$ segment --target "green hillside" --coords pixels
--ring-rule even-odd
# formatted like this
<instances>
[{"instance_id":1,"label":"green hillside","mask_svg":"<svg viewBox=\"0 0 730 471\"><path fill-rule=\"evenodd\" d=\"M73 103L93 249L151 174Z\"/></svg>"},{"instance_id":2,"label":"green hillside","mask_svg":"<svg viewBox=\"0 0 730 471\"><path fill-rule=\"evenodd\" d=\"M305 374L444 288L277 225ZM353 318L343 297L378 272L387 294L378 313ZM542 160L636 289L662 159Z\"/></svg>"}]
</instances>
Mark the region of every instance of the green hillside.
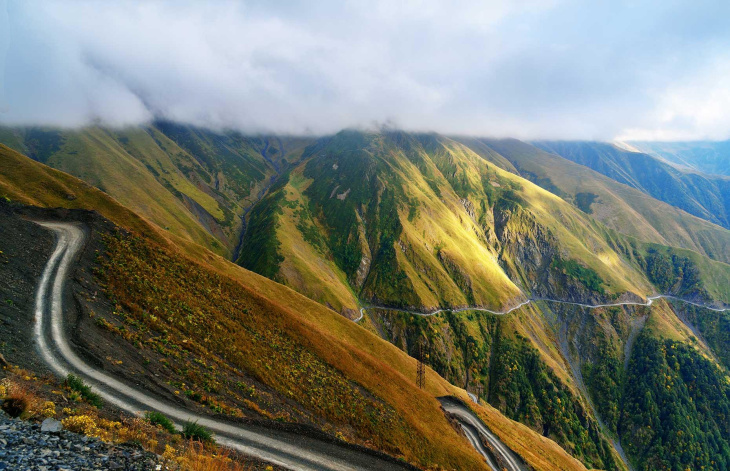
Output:
<instances>
[{"instance_id":1,"label":"green hillside","mask_svg":"<svg viewBox=\"0 0 730 471\"><path fill-rule=\"evenodd\" d=\"M344 131L333 137L321 139L303 153L301 164L279 180L263 201L253 208L239 263L288 285L340 311L357 309L359 303L427 309L476 305L499 309L518 303L524 292L542 297L551 293L574 299L602 299L632 292L640 296L650 289L643 275L622 261L607 240L603 229L581 212L549 192L490 163L461 144L442 136Z\"/></svg>"}]
</instances>

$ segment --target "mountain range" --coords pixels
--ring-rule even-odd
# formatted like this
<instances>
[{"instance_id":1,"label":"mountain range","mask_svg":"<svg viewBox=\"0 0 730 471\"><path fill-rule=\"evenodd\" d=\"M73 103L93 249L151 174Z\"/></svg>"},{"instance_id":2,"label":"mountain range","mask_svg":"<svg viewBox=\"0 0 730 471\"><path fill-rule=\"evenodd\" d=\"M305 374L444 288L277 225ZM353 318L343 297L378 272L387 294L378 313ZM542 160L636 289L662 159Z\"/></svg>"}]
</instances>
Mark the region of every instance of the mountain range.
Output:
<instances>
[{"instance_id":1,"label":"mountain range","mask_svg":"<svg viewBox=\"0 0 730 471\"><path fill-rule=\"evenodd\" d=\"M729 315L723 308L730 303L730 182L719 162L691 145L539 141L533 142L382 130L347 130L325 137L248 136L232 131L215 131L167 121L126 129L0 128L0 192L11 204L94 210L118 231L98 222L100 257L88 265L108 302L94 308L105 320L87 328L125 341L133 353L121 366L105 365L123 376L135 368L150 373L145 360L163 364L152 387L169 395L182 388L193 406L234 415L238 409L259 419L305 424L400 458L421 468L480 469L479 457L442 415L435 396L475 394L482 403L478 412L501 439L535 469L725 469L730 463ZM415 357L422 348L427 352L429 388L420 390L414 386ZM201 362L220 371L212 377L199 368Z\"/></svg>"}]
</instances>

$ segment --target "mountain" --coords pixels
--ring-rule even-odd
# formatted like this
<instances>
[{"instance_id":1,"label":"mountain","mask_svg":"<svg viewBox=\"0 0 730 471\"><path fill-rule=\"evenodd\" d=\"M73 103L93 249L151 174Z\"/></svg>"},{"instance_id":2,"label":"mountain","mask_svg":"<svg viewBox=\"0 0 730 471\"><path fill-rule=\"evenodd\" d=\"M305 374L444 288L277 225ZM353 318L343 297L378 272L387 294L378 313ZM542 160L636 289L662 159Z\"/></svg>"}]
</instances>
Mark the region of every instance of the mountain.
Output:
<instances>
[{"instance_id":1,"label":"mountain","mask_svg":"<svg viewBox=\"0 0 730 471\"><path fill-rule=\"evenodd\" d=\"M677 207L691 214L726 228L730 228L730 178L680 170L672 165L646 154L624 150L610 143L588 142L538 141L531 144L548 152L554 153L605 175L619 182L637 189L657 199Z\"/></svg>"},{"instance_id":2,"label":"mountain","mask_svg":"<svg viewBox=\"0 0 730 471\"><path fill-rule=\"evenodd\" d=\"M638 151L657 157L681 169L686 169L703 173L730 176L730 141L658 142L631 141L627 144Z\"/></svg>"},{"instance_id":3,"label":"mountain","mask_svg":"<svg viewBox=\"0 0 730 471\"><path fill-rule=\"evenodd\" d=\"M525 292L544 297L558 290L570 299L597 299L602 296L617 297L625 293L645 294L650 287L640 273L623 263L612 263L621 259L598 226L583 213L547 191L488 162L458 142L436 135L409 135L401 132L367 133L348 131L320 140L304 152L301 163L281 179L252 211L239 264L297 289L336 310L354 310L362 303L429 311L440 307L483 306L499 310L521 302ZM573 266L584 275L553 282L560 271L558 262Z\"/></svg>"},{"instance_id":4,"label":"mountain","mask_svg":"<svg viewBox=\"0 0 730 471\"><path fill-rule=\"evenodd\" d=\"M721 469L729 462L730 432L724 412L727 400L727 312L719 308L729 301L730 266L726 262L727 230L648 194L631 163L598 150L597 166L625 176L625 183L567 158L515 140L460 138L386 130L375 132L349 130L304 142L289 138L291 152L285 162L258 150L267 170L250 205L237 211L243 218L240 252L224 252L246 269L239 268L197 244L185 231L174 234L123 211L103 207L116 201L73 179L100 201L87 200L79 189L45 190L58 184L18 185L50 174L62 182L62 175L27 159L3 168L0 193L27 204L93 208L98 205L103 215L145 237L106 236L107 255L118 263L105 263L98 275L111 299L123 301L121 315L108 317L109 332L145 346L147 329L171 332L166 339L187 353L178 359L171 348L168 386L190 390L190 398L212 396L206 407L237 407L245 397L229 387L233 379L208 378L194 366L211 354L237 359L236 371L250 372L274 402L255 403L272 418L281 411L271 405L293 400L299 404L287 410L290 418L339 432L361 444L371 435L377 448L415 463L459 463L464 457L452 455L453 440L425 458L419 450L433 437L420 420L437 420L433 405L416 404L407 412L404 378L413 378L411 357L423 352L439 396L465 388L491 406L489 416L503 421L501 438L527 459L521 442L558 444L585 467L601 469L663 469L698 467ZM294 352L314 356L312 365L333 366L327 405L300 396L304 379L289 356ZM176 132L157 122L153 127L189 155L207 155L189 142L230 142L231 135L175 125ZM330 406L349 394L339 375L369 392L356 401L363 407L346 413ZM683 172L645 155L639 168L659 169L675 185L690 185ZM243 284L261 309L230 302L242 295L218 279L221 274ZM381 396L376 369L394 369L392 396ZM388 406L406 421L392 432L385 429ZM210 146L208 160L223 163L228 147ZM269 371L255 360L265 355L282 360ZM366 410L381 411L365 426L358 419ZM188 307L172 304L160 293L175 293ZM192 333L196 348L185 348L180 339ZM691 435L691 448L677 441L680 432ZM714 199L697 186L690 188L706 202ZM239 358L230 348L255 348ZM360 358L360 350L375 358L373 365ZM252 323L240 318L241 311L252 312ZM586 148L604 149L600 143L585 143ZM563 469L553 461L543 469ZM241 142L259 142L241 135ZM202 392L190 385L208 385Z\"/></svg>"},{"instance_id":5,"label":"mountain","mask_svg":"<svg viewBox=\"0 0 730 471\"><path fill-rule=\"evenodd\" d=\"M595 304L615 300L636 300L653 292L668 292L709 303L727 301L728 264L708 259L706 252L719 251L727 239L727 231L665 204L644 203L645 216L634 210L636 220L641 220L646 229L643 239L622 235L625 223L609 228L565 200L507 170L517 171L520 163L494 142L460 142L433 134L343 132L319 140L302 154L301 163L281 178L252 210L240 263L354 318L359 304L368 306L363 325L411 353L422 338L427 343L432 367L451 382L474 390L504 413L553 438L590 467L620 468L622 459L612 451L612 437L619 436L619 413L625 361L648 318L652 320L647 336L691 342L692 330L677 317L674 306L661 302L648 310L629 306L583 312L579 308L540 302L504 318L482 313L439 314L424 318L395 309L428 312L437 308L484 307L499 312L529 296ZM647 196L591 171L591 179L602 178L606 195L620 187L629 193L613 202L626 208ZM606 380L613 382L616 396L608 405L598 393ZM662 221L661 210L670 210L676 220ZM557 412L551 405L557 396L566 407ZM609 408L613 410L609 425L600 425ZM612 380L603 376L610 357ZM603 371L583 378L584 370ZM684 223L686 235L674 233Z\"/></svg>"}]
</instances>

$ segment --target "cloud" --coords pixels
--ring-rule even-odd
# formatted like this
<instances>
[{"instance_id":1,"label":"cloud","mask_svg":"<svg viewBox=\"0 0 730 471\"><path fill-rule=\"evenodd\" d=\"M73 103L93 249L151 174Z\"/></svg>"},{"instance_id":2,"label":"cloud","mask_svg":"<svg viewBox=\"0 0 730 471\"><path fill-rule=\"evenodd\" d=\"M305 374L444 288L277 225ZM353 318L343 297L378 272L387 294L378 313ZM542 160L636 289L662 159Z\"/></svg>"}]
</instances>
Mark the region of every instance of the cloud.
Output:
<instances>
[{"instance_id":1,"label":"cloud","mask_svg":"<svg viewBox=\"0 0 730 471\"><path fill-rule=\"evenodd\" d=\"M724 118L718 103L730 102L724 77L730 32L723 23L730 9L722 4L688 2L468 1L404 0L288 2L246 1L195 2L78 0L74 1L6 0L7 28L2 28L4 1L0 0L0 61L6 50L0 98L0 123L75 126L98 122L114 126L132 125L160 117L208 127L238 129L246 132L329 133L347 127L389 121L405 129L529 138L611 139L615 137L652 136L663 138L730 138L730 118Z\"/></svg>"}]
</instances>

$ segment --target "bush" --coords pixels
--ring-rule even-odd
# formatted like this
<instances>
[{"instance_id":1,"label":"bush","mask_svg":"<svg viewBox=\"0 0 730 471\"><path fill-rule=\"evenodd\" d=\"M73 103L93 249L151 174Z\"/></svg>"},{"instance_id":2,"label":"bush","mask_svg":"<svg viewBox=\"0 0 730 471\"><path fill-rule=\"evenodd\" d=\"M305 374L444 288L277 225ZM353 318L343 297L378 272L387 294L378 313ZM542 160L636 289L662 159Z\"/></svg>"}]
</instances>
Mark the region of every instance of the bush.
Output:
<instances>
[{"instance_id":1,"label":"bush","mask_svg":"<svg viewBox=\"0 0 730 471\"><path fill-rule=\"evenodd\" d=\"M187 421L184 425L182 433L181 433L183 437L193 440L203 442L214 442L213 436L212 432L205 427L200 425L195 422L191 422Z\"/></svg>"},{"instance_id":2,"label":"bush","mask_svg":"<svg viewBox=\"0 0 730 471\"><path fill-rule=\"evenodd\" d=\"M76 415L74 416L67 417L62 420L62 424L64 428L72 432L88 435L94 435L98 434L98 431L96 423L93 417L86 415Z\"/></svg>"},{"instance_id":3,"label":"bush","mask_svg":"<svg viewBox=\"0 0 730 471\"><path fill-rule=\"evenodd\" d=\"M48 418L53 417L56 415L55 403L51 401L45 401L42 406L41 415Z\"/></svg>"},{"instance_id":4,"label":"bush","mask_svg":"<svg viewBox=\"0 0 730 471\"><path fill-rule=\"evenodd\" d=\"M103 402L102 398L97 394L92 391L91 387L85 384L82 379L72 374L69 374L66 379L66 384L70 389L79 393L88 403L97 408L102 406Z\"/></svg>"},{"instance_id":5,"label":"bush","mask_svg":"<svg viewBox=\"0 0 730 471\"><path fill-rule=\"evenodd\" d=\"M171 433L175 433L176 431L175 427L172 421L162 413L154 411L155 412L147 412L145 416L148 421L152 424L161 427Z\"/></svg>"},{"instance_id":6,"label":"bush","mask_svg":"<svg viewBox=\"0 0 730 471\"><path fill-rule=\"evenodd\" d=\"M3 402L2 406L2 410L6 412L10 416L14 418L18 417L26 411L29 407L28 400L24 397L10 397Z\"/></svg>"}]
</instances>

